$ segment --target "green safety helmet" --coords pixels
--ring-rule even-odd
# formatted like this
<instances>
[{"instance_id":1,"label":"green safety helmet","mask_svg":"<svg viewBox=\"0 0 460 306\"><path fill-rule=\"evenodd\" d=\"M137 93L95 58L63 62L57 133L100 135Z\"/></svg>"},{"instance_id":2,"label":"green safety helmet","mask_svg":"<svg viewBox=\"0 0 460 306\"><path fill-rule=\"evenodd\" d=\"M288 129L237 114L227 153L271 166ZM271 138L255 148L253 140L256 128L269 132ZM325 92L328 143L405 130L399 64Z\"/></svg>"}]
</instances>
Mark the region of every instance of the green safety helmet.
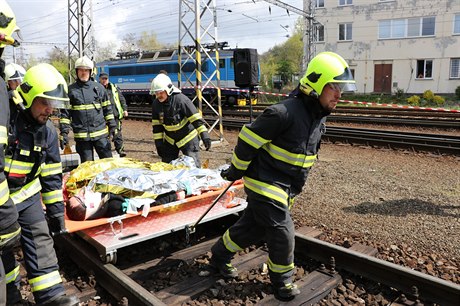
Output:
<instances>
[{"instance_id":1,"label":"green safety helmet","mask_svg":"<svg viewBox=\"0 0 460 306\"><path fill-rule=\"evenodd\" d=\"M300 80L300 88L304 93L311 94L313 90L319 97L322 92L325 85L329 83L335 83L340 86L341 91L356 91L356 85L351 72L347 63L341 56L333 52L322 52L317 55L309 62L305 75Z\"/></svg>"},{"instance_id":2,"label":"green safety helmet","mask_svg":"<svg viewBox=\"0 0 460 306\"><path fill-rule=\"evenodd\" d=\"M13 46L19 45L18 43L12 36L13 33L19 30L16 24L16 18L12 10L8 4L5 0L0 0L0 33L3 37L0 40L0 48L4 48L7 45L15 45Z\"/></svg>"},{"instance_id":3,"label":"green safety helmet","mask_svg":"<svg viewBox=\"0 0 460 306\"><path fill-rule=\"evenodd\" d=\"M17 88L24 101L24 106L26 109L30 107L36 97L42 97L48 99L53 108L70 108L67 85L63 77L52 65L46 63L42 63L28 69L24 76L22 84Z\"/></svg>"}]
</instances>

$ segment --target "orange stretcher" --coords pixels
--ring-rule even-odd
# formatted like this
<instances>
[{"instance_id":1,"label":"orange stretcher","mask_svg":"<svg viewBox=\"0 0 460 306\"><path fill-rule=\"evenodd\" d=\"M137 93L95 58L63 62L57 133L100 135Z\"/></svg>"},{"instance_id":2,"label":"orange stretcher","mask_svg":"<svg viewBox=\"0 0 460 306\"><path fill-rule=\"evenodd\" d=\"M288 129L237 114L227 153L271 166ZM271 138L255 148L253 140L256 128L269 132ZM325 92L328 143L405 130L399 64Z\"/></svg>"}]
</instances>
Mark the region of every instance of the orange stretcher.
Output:
<instances>
[{"instance_id":1,"label":"orange stretcher","mask_svg":"<svg viewBox=\"0 0 460 306\"><path fill-rule=\"evenodd\" d=\"M75 221L66 219L66 229L67 233L74 233L78 235L95 247L103 261L107 263L116 263L116 253L118 249L127 246L184 229L193 224L204 214L212 203L221 193L224 189L206 191L200 195L193 196L173 202L161 205L150 207L147 217L142 216L142 211L135 214L126 214L115 217L84 221ZM230 195L222 197L219 201L206 215L202 220L202 223L224 217L241 211L245 209L247 204L245 200L234 196L236 190L244 188L241 180L234 183L227 193Z\"/></svg>"}]
</instances>

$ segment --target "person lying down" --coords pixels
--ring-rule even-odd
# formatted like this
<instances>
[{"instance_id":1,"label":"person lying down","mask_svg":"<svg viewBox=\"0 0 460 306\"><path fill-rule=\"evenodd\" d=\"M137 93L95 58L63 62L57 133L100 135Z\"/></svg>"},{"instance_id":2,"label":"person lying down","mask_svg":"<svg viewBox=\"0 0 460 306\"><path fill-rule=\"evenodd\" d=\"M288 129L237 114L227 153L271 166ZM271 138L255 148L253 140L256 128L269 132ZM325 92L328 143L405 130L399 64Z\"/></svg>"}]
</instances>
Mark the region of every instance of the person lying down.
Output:
<instances>
[{"instance_id":1,"label":"person lying down","mask_svg":"<svg viewBox=\"0 0 460 306\"><path fill-rule=\"evenodd\" d=\"M109 193L104 193L94 192L86 188L82 188L77 195L74 196L69 199L66 204L66 214L68 219L76 221L92 220L102 218L108 218L118 216L127 213L137 213L139 209L143 208L143 213L148 213L148 209L153 206L161 205L179 200L184 199L186 194L184 190L175 191L171 191L158 195L155 200L149 199L129 199L117 194Z\"/></svg>"}]
</instances>

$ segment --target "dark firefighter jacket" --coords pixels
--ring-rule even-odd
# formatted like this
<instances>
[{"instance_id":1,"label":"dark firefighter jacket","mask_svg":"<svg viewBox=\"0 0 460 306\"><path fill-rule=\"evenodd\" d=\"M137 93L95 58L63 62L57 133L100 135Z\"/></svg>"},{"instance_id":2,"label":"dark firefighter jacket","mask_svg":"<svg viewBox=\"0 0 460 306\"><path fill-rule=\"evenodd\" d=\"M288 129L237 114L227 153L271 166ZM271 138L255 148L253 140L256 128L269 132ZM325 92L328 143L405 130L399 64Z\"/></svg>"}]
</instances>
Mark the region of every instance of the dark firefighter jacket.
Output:
<instances>
[{"instance_id":1,"label":"dark firefighter jacket","mask_svg":"<svg viewBox=\"0 0 460 306\"><path fill-rule=\"evenodd\" d=\"M123 112L128 110L127 109L127 105L126 100L122 94L120 90L115 84L109 83L108 83L106 88L109 100L111 103L114 116L116 118L120 120L123 119Z\"/></svg>"},{"instance_id":2,"label":"dark firefighter jacket","mask_svg":"<svg viewBox=\"0 0 460 306\"><path fill-rule=\"evenodd\" d=\"M255 196L267 197L289 207L293 204L293 197L300 193L305 183L310 169L316 160L322 132L325 131L325 122L327 113L323 112L318 100L300 93L296 96L288 98L280 103L269 107L252 123L244 126L239 134L237 143L232 158L232 167L236 168L238 173L244 174L244 184L247 191Z\"/></svg>"},{"instance_id":3,"label":"dark firefighter jacket","mask_svg":"<svg viewBox=\"0 0 460 306\"><path fill-rule=\"evenodd\" d=\"M156 98L153 102L152 111L152 117L153 137L157 147L165 141L180 148L199 135L202 139L204 137L208 138L207 131L201 115L190 100L183 93L173 93L166 102L160 103Z\"/></svg>"},{"instance_id":4,"label":"dark firefighter jacket","mask_svg":"<svg viewBox=\"0 0 460 306\"><path fill-rule=\"evenodd\" d=\"M9 111L9 102L5 81L0 77L0 150L0 229L5 229L12 225L18 219L18 214L13 202L11 199L8 185L4 171L5 167L5 150L7 146L8 138Z\"/></svg>"},{"instance_id":5,"label":"dark firefighter jacket","mask_svg":"<svg viewBox=\"0 0 460 306\"><path fill-rule=\"evenodd\" d=\"M102 85L93 81L83 82L79 80L69 86L70 110L61 110L60 125L61 133L68 133L71 126L76 141L92 141L108 136L107 125L110 129L116 127L112 107L105 89Z\"/></svg>"},{"instance_id":6,"label":"dark firefighter jacket","mask_svg":"<svg viewBox=\"0 0 460 306\"><path fill-rule=\"evenodd\" d=\"M64 211L62 188L62 168L59 150L58 136L55 128L49 119L45 125L39 125L32 119L28 113L21 112L18 116L7 148L5 160L6 164L5 168L11 197L16 206L18 211L22 211L26 207L40 202L40 193L41 195L41 200L45 206L48 217L55 217L63 215Z\"/></svg>"}]
</instances>

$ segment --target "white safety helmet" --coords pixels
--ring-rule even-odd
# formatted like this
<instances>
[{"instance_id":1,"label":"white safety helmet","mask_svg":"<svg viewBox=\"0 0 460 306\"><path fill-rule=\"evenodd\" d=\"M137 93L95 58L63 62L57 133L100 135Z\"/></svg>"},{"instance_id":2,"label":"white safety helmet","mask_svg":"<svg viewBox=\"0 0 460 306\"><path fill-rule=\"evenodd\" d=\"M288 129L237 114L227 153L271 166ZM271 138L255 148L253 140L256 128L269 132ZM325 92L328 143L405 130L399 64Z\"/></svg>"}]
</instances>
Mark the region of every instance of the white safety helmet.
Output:
<instances>
[{"instance_id":1,"label":"white safety helmet","mask_svg":"<svg viewBox=\"0 0 460 306\"><path fill-rule=\"evenodd\" d=\"M182 91L173 85L171 79L166 74L160 73L153 79L151 84L150 95L155 95L155 92L163 91L167 91L168 96L172 94L173 92L178 93Z\"/></svg>"},{"instance_id":2,"label":"white safety helmet","mask_svg":"<svg viewBox=\"0 0 460 306\"><path fill-rule=\"evenodd\" d=\"M83 69L87 69L93 71L94 67L94 65L93 61L86 56L85 56L78 58L75 62L75 69L79 69L77 68Z\"/></svg>"},{"instance_id":3,"label":"white safety helmet","mask_svg":"<svg viewBox=\"0 0 460 306\"><path fill-rule=\"evenodd\" d=\"M4 73L5 71L5 81L7 82L10 80L19 80L21 83L26 72L24 68L23 67L19 65L14 63L11 63L5 66L5 68Z\"/></svg>"}]
</instances>

